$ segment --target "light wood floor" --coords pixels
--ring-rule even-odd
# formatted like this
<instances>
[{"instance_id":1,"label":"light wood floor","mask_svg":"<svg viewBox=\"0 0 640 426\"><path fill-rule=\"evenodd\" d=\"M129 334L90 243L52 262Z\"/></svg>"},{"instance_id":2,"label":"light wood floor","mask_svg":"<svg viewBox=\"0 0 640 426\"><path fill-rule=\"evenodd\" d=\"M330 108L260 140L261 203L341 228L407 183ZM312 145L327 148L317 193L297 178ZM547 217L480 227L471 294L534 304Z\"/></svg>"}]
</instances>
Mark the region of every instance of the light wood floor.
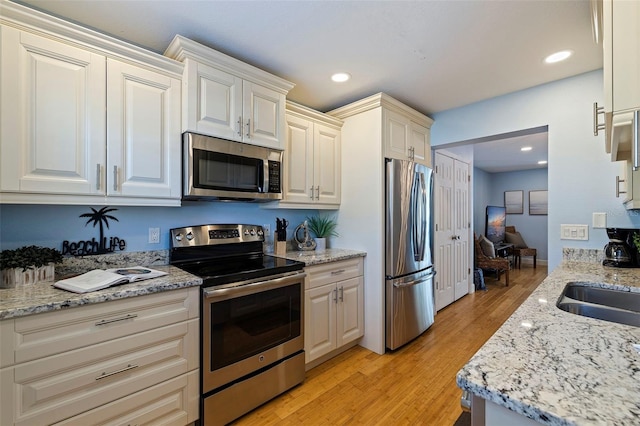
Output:
<instances>
[{"instance_id":1,"label":"light wood floor","mask_svg":"<svg viewBox=\"0 0 640 426\"><path fill-rule=\"evenodd\" d=\"M380 355L358 346L307 372L305 382L237 420L234 425L337 425L353 424L380 425L415 424L452 426L461 413L460 402L461 391L455 384L456 373L529 295L547 275L546 265L540 265L534 270L531 265L523 265L521 270L510 270L510 287L504 287L504 275L499 283L493 276L485 277L488 290L466 296L438 312L433 326L411 343L395 351Z\"/></svg>"}]
</instances>

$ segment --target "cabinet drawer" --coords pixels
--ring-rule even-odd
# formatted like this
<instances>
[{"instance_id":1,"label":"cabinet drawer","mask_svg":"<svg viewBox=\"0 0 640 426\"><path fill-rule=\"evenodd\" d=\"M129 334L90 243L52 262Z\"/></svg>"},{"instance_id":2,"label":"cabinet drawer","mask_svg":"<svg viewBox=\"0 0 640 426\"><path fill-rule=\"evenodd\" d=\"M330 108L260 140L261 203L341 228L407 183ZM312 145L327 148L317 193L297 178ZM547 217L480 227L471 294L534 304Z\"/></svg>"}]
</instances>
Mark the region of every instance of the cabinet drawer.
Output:
<instances>
[{"instance_id":1,"label":"cabinet drawer","mask_svg":"<svg viewBox=\"0 0 640 426\"><path fill-rule=\"evenodd\" d=\"M164 326L198 317L199 288L188 288L91 305L59 311L29 316L3 321L2 328L2 346L1 367L49 356Z\"/></svg>"},{"instance_id":2,"label":"cabinet drawer","mask_svg":"<svg viewBox=\"0 0 640 426\"><path fill-rule=\"evenodd\" d=\"M57 426L78 426L99 425L104 426L153 424L167 426L171 425L183 426L198 419L199 399L198 376L199 370L193 371L131 395L55 424Z\"/></svg>"},{"instance_id":3,"label":"cabinet drawer","mask_svg":"<svg viewBox=\"0 0 640 426\"><path fill-rule=\"evenodd\" d=\"M363 262L362 258L355 258L351 259L306 267L305 270L307 274L306 282L306 288L308 289L356 277L356 276L363 275Z\"/></svg>"},{"instance_id":4,"label":"cabinet drawer","mask_svg":"<svg viewBox=\"0 0 640 426\"><path fill-rule=\"evenodd\" d=\"M98 344L88 347L17 365L0 370L0 388L3 408L0 420L0 424L34 425L49 424L66 419L196 369L198 361L198 335L199 323L197 319L187 321Z\"/></svg>"}]
</instances>

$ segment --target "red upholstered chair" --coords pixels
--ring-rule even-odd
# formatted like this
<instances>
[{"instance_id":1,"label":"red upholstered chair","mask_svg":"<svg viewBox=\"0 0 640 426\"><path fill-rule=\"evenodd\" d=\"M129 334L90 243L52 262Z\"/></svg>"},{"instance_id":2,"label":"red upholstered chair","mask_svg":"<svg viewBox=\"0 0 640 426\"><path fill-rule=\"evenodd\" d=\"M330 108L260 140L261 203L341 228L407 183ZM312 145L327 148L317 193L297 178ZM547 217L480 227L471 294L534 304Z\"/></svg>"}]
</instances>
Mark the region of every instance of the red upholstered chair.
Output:
<instances>
[{"instance_id":1,"label":"red upholstered chair","mask_svg":"<svg viewBox=\"0 0 640 426\"><path fill-rule=\"evenodd\" d=\"M533 256L533 267L536 268L537 249L528 247L524 241L521 236L516 230L514 226L506 226L505 230L507 234L507 243L513 243L515 247L513 250L514 266L517 266L520 270L521 266L521 256ZM512 234L516 236L510 236L509 234Z\"/></svg>"}]
</instances>

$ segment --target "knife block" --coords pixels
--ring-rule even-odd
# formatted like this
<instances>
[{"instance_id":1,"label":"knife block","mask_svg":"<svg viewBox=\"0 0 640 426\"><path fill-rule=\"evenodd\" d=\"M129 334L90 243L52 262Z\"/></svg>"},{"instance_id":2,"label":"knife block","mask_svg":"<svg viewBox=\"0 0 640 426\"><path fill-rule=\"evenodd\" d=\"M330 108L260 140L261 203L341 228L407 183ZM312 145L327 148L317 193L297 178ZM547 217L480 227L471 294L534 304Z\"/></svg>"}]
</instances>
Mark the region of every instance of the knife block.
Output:
<instances>
[{"instance_id":1,"label":"knife block","mask_svg":"<svg viewBox=\"0 0 640 426\"><path fill-rule=\"evenodd\" d=\"M274 241L274 253L277 255L284 255L286 252L286 241Z\"/></svg>"}]
</instances>

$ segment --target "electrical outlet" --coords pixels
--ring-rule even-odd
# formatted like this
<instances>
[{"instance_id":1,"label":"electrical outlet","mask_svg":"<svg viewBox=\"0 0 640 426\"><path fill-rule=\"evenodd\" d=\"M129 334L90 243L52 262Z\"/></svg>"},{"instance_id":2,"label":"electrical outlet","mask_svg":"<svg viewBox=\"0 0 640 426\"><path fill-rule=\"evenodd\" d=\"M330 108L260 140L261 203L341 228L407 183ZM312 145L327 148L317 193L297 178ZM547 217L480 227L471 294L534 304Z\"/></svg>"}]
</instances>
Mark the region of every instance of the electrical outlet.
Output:
<instances>
[{"instance_id":1,"label":"electrical outlet","mask_svg":"<svg viewBox=\"0 0 640 426\"><path fill-rule=\"evenodd\" d=\"M149 228L148 233L148 243L152 244L156 244L160 243L160 228Z\"/></svg>"},{"instance_id":2,"label":"electrical outlet","mask_svg":"<svg viewBox=\"0 0 640 426\"><path fill-rule=\"evenodd\" d=\"M265 238L269 236L270 236L270 224L263 224L263 230Z\"/></svg>"}]
</instances>

